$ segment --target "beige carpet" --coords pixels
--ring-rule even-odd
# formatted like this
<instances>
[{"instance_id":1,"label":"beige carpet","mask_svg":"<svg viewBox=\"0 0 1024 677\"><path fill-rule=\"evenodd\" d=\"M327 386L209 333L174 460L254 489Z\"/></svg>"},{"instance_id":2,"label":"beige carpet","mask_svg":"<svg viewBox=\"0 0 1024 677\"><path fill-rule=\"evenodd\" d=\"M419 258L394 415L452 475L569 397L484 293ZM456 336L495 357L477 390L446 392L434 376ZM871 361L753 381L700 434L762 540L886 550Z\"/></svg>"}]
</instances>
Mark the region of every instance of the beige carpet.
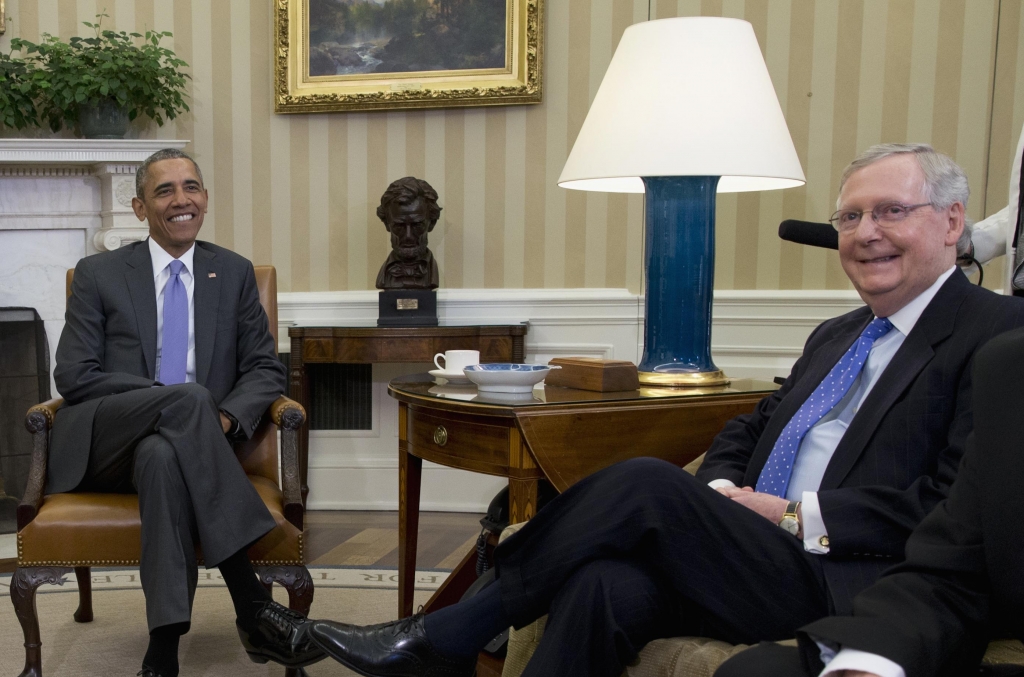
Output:
<instances>
[{"instance_id":1,"label":"beige carpet","mask_svg":"<svg viewBox=\"0 0 1024 677\"><path fill-rule=\"evenodd\" d=\"M95 571L93 596L95 621L79 625L72 618L78 599L73 575L65 587L43 586L36 598L43 645L43 674L47 677L130 677L138 672L148 639L143 598L136 571ZM273 664L257 665L248 660L238 640L230 597L215 571L207 578L202 570L203 578L196 594L191 632L182 638L180 651L181 677L282 676L284 669ZM311 616L361 624L378 623L397 617L396 571L383 569L310 568L316 587ZM18 674L24 662L23 635L6 591L0 601L0 668L6 676ZM415 602L421 605L444 580L446 572L419 572ZM310 677L346 676L355 674L328 659L306 669ZM275 585L275 598L287 604L287 593ZM0 587L9 588L10 575L0 577Z\"/></svg>"}]
</instances>

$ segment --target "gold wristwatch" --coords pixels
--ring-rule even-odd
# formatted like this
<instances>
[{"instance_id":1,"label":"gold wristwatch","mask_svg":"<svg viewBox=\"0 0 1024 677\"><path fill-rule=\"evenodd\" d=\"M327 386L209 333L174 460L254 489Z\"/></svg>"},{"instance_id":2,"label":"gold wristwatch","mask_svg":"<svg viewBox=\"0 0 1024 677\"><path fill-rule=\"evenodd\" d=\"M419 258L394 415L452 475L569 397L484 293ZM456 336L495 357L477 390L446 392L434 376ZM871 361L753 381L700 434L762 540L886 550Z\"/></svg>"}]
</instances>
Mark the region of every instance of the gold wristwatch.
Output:
<instances>
[{"instance_id":1,"label":"gold wristwatch","mask_svg":"<svg viewBox=\"0 0 1024 677\"><path fill-rule=\"evenodd\" d=\"M802 502L792 501L788 503L782 518L778 524L783 529L794 536L798 535L800 528L800 523L798 515L798 510Z\"/></svg>"}]
</instances>

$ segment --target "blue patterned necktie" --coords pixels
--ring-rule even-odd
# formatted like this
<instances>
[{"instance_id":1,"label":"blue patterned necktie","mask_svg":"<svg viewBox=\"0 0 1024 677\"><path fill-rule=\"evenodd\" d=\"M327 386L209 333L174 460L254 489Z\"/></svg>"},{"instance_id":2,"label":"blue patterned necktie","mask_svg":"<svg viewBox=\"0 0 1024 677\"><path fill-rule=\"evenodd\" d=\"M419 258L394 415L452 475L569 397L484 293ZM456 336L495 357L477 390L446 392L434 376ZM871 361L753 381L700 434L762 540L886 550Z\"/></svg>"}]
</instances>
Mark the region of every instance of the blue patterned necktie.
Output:
<instances>
[{"instance_id":1,"label":"blue patterned necktie","mask_svg":"<svg viewBox=\"0 0 1024 677\"><path fill-rule=\"evenodd\" d=\"M189 316L188 311L188 300L185 286L180 276L185 265L179 260L174 260L169 264L170 276L164 288L161 360L159 381L168 386L186 382L186 371L188 347Z\"/></svg>"},{"instance_id":2,"label":"blue patterned necktie","mask_svg":"<svg viewBox=\"0 0 1024 677\"><path fill-rule=\"evenodd\" d=\"M789 421L779 436L758 479L756 491L782 497L786 496L796 454L806 433L824 416L843 399L863 369L870 351L875 341L889 332L894 327L887 318L876 318L866 328Z\"/></svg>"}]
</instances>

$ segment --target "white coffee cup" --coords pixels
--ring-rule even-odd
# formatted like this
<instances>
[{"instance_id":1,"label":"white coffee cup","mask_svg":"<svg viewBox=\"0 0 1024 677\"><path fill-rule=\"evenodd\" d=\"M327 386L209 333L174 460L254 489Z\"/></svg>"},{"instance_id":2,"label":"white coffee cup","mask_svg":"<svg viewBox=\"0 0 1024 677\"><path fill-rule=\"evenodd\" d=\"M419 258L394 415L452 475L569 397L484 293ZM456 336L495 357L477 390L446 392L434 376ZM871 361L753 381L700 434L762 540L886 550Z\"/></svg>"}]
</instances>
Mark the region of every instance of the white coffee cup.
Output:
<instances>
[{"instance_id":1,"label":"white coffee cup","mask_svg":"<svg viewBox=\"0 0 1024 677\"><path fill-rule=\"evenodd\" d=\"M450 350L435 355L434 360L434 364L440 370L449 373L462 373L467 366L479 364L480 354L478 350ZM439 359L444 359L444 367L439 363Z\"/></svg>"}]
</instances>

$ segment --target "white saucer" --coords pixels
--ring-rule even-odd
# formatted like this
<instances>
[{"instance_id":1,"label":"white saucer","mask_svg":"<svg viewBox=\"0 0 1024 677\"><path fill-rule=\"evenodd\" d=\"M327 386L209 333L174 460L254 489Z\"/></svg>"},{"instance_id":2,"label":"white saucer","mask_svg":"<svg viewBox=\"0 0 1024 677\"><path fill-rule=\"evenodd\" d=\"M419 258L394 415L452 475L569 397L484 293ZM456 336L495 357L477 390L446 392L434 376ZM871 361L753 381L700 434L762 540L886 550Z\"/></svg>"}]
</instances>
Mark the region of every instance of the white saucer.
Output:
<instances>
[{"instance_id":1,"label":"white saucer","mask_svg":"<svg viewBox=\"0 0 1024 677\"><path fill-rule=\"evenodd\" d=\"M453 399L465 401L471 401L479 396L475 387L471 384L467 386L463 385L458 385L446 384L444 385L436 385L429 388L428 392L443 398Z\"/></svg>"},{"instance_id":2,"label":"white saucer","mask_svg":"<svg viewBox=\"0 0 1024 677\"><path fill-rule=\"evenodd\" d=\"M531 384L477 384L477 388L480 393L511 395L509 394L520 395L525 395L529 396L533 391L535 386Z\"/></svg>"},{"instance_id":3,"label":"white saucer","mask_svg":"<svg viewBox=\"0 0 1024 677\"><path fill-rule=\"evenodd\" d=\"M465 384L467 385L472 384L462 371L456 372L450 372L435 369L428 372L431 376L438 378L442 378L453 384Z\"/></svg>"}]
</instances>

